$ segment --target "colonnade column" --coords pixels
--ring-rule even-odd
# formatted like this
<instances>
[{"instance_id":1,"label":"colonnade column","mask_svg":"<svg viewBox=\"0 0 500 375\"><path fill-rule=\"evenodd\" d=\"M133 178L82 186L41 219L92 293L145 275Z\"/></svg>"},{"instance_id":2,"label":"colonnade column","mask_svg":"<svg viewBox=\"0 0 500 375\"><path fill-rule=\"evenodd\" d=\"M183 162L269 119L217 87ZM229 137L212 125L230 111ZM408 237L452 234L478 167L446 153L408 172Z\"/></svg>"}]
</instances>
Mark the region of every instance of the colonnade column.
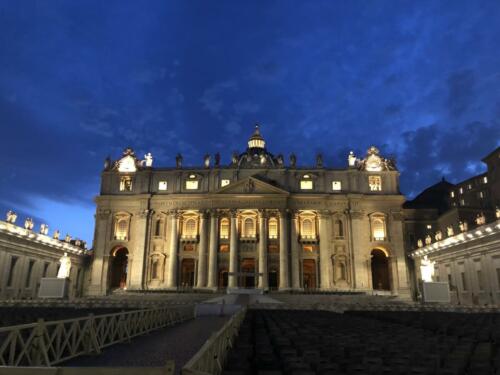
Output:
<instances>
[{"instance_id":1,"label":"colonnade column","mask_svg":"<svg viewBox=\"0 0 500 375\"><path fill-rule=\"evenodd\" d=\"M319 224L320 246L320 284L322 290L327 290L331 288L330 279L331 272L330 271L331 267L331 263L329 247L330 240L329 235L328 225L330 221L330 211L321 211L318 216L319 216Z\"/></svg>"},{"instance_id":2,"label":"colonnade column","mask_svg":"<svg viewBox=\"0 0 500 375\"><path fill-rule=\"evenodd\" d=\"M206 286L207 270L207 247L208 243L207 234L207 213L203 211L200 215L200 224L199 229L200 237L199 241L198 264L198 268L197 287L202 288Z\"/></svg>"},{"instance_id":3,"label":"colonnade column","mask_svg":"<svg viewBox=\"0 0 500 375\"><path fill-rule=\"evenodd\" d=\"M170 236L169 262L169 269L167 283L167 288L177 288L177 267L178 259L177 255L178 249L178 223L179 215L177 211L171 211L170 214L171 227Z\"/></svg>"},{"instance_id":4,"label":"colonnade column","mask_svg":"<svg viewBox=\"0 0 500 375\"><path fill-rule=\"evenodd\" d=\"M295 291L296 290L301 288L300 281L300 258L299 260L300 245L298 241L298 225L299 227L298 213L293 211L292 215L291 230L291 265L292 287Z\"/></svg>"},{"instance_id":5,"label":"colonnade column","mask_svg":"<svg viewBox=\"0 0 500 375\"><path fill-rule=\"evenodd\" d=\"M230 227L230 245L229 264L228 287L232 288L236 288L238 283L237 281L238 279L237 275L238 269L238 250L237 248L238 244L237 221L237 214L236 210L231 210Z\"/></svg>"},{"instance_id":6,"label":"colonnade column","mask_svg":"<svg viewBox=\"0 0 500 375\"><path fill-rule=\"evenodd\" d=\"M287 213L285 210L281 210L279 214L279 240L280 246L279 250L280 254L280 271L279 290L289 290L289 274L288 269L289 265L288 258L288 236Z\"/></svg>"},{"instance_id":7,"label":"colonnade column","mask_svg":"<svg viewBox=\"0 0 500 375\"><path fill-rule=\"evenodd\" d=\"M267 228L267 218L266 214L263 210L259 210L259 272L258 287L267 291L268 287L268 278L267 255L267 241L268 237Z\"/></svg>"},{"instance_id":8,"label":"colonnade column","mask_svg":"<svg viewBox=\"0 0 500 375\"><path fill-rule=\"evenodd\" d=\"M208 277L207 288L217 288L217 256L218 234L218 216L216 211L210 211L210 227L209 248L208 271Z\"/></svg>"}]
</instances>

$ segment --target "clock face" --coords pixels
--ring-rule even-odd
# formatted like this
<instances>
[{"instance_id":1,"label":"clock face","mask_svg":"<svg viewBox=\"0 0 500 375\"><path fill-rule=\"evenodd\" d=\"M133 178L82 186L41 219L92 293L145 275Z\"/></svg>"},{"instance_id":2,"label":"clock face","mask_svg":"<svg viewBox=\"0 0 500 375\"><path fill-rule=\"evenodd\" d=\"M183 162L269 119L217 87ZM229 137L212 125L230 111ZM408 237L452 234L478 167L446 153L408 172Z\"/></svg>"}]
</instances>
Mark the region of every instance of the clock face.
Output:
<instances>
[{"instance_id":1,"label":"clock face","mask_svg":"<svg viewBox=\"0 0 500 375\"><path fill-rule=\"evenodd\" d=\"M380 157L379 157L375 155L371 155L367 158L366 163L366 170L369 171L381 171L382 169L382 165Z\"/></svg>"},{"instance_id":2,"label":"clock face","mask_svg":"<svg viewBox=\"0 0 500 375\"><path fill-rule=\"evenodd\" d=\"M121 172L135 172L136 170L135 159L131 156L130 155L123 157L119 162L118 171Z\"/></svg>"}]
</instances>

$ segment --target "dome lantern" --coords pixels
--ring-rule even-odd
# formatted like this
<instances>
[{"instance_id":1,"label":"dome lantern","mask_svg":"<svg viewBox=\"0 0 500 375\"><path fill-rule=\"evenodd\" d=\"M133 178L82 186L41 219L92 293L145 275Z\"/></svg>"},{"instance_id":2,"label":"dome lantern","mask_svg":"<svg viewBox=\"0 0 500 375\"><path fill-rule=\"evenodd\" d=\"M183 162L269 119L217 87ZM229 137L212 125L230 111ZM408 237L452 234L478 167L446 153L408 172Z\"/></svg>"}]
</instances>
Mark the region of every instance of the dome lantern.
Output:
<instances>
[{"instance_id":1,"label":"dome lantern","mask_svg":"<svg viewBox=\"0 0 500 375\"><path fill-rule=\"evenodd\" d=\"M249 149L254 148L265 149L265 141L261 135L260 132L259 125L255 125L255 130L251 137L249 139L248 143L248 147Z\"/></svg>"}]
</instances>

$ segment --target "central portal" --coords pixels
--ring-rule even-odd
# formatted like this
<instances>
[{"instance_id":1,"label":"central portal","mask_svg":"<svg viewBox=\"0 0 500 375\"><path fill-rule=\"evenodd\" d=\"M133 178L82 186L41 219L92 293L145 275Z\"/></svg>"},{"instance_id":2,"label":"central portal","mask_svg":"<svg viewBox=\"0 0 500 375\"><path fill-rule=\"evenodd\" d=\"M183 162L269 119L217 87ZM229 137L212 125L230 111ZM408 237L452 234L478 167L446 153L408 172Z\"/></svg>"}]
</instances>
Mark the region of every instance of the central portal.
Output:
<instances>
[{"instance_id":1,"label":"central portal","mask_svg":"<svg viewBox=\"0 0 500 375\"><path fill-rule=\"evenodd\" d=\"M255 283L256 279L255 274L255 260L252 258L247 258L242 260L240 270L241 270L240 275L240 281L239 285L244 288L255 288Z\"/></svg>"}]
</instances>

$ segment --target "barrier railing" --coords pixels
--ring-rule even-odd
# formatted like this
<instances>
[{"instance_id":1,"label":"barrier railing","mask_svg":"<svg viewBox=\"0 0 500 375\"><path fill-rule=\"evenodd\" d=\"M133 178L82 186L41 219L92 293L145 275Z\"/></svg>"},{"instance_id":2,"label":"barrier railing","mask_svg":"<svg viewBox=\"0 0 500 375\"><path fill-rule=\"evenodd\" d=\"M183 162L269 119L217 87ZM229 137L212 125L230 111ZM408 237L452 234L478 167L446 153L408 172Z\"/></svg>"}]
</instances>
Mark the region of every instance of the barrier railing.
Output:
<instances>
[{"instance_id":1,"label":"barrier railing","mask_svg":"<svg viewBox=\"0 0 500 375\"><path fill-rule=\"evenodd\" d=\"M244 319L246 314L246 309L243 309L238 312L218 331L211 336L200 349L185 365L182 369L182 375L196 375L221 374L226 357L238 334L240 326Z\"/></svg>"},{"instance_id":2,"label":"barrier railing","mask_svg":"<svg viewBox=\"0 0 500 375\"><path fill-rule=\"evenodd\" d=\"M183 306L181 307L167 307L154 309L129 311L100 315L91 315L79 318L46 322L41 319L36 323L5 327L0 327L0 366L51 366L83 354L100 353L101 349L116 343L128 341L133 337L186 320L194 318L194 306Z\"/></svg>"}]
</instances>

